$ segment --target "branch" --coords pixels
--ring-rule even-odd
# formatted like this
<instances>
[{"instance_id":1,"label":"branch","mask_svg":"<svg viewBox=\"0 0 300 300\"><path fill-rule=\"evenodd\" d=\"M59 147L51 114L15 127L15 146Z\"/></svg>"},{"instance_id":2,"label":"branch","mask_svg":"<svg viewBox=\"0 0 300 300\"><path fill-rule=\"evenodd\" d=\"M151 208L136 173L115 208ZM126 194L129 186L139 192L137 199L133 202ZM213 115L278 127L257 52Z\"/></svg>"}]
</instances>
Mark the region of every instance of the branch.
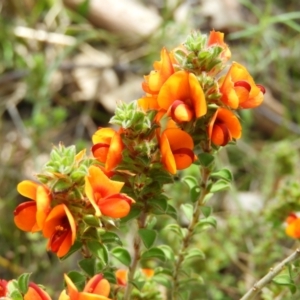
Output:
<instances>
[{"instance_id":1,"label":"branch","mask_svg":"<svg viewBox=\"0 0 300 300\"><path fill-rule=\"evenodd\" d=\"M185 253L190 244L192 237L193 237L194 229L198 221L201 214L201 207L206 196L208 192L208 183L210 176L210 169L202 166L201 171L201 193L197 201L195 206L192 220L188 228L188 232L184 239L183 239L181 248L175 265L173 277L173 283L172 300L176 300L178 296L179 278L180 269L182 264L184 260Z\"/></svg>"},{"instance_id":2,"label":"branch","mask_svg":"<svg viewBox=\"0 0 300 300\"><path fill-rule=\"evenodd\" d=\"M262 289L264 287L273 280L273 278L277 275L284 269L286 265L296 260L300 257L300 248L297 248L293 253L273 268L271 268L269 272L262 278L257 282L254 285L240 300L248 300L253 299L253 297L257 295Z\"/></svg>"}]
</instances>

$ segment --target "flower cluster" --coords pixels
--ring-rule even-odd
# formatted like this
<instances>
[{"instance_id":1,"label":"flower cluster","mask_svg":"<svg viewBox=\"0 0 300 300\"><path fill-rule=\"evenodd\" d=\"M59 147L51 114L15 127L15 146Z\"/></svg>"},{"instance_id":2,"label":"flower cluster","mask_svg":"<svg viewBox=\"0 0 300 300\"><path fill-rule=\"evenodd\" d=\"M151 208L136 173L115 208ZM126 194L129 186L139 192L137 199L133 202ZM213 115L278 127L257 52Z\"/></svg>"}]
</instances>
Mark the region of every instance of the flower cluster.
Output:
<instances>
[{"instance_id":1,"label":"flower cluster","mask_svg":"<svg viewBox=\"0 0 300 300\"><path fill-rule=\"evenodd\" d=\"M224 41L223 33L212 31L209 36L198 33L191 34L183 44L170 51L162 48L160 61L155 62L152 70L142 83L143 97L128 104L120 103L110 123L117 125L119 129L107 128L99 128L92 137L91 157L87 156L85 150L76 153L75 146L65 147L61 144L52 150L49 161L41 173L37 175L37 182L25 180L18 184L17 191L28 200L18 205L14 212L14 220L17 227L26 232L41 232L48 242L47 249L57 254L60 259L80 249L84 258L81 266L85 274L83 279L73 281L72 276L65 275L66 288L61 294L59 300L96 299L105 300L119 292L125 294L125 299L129 299L138 261L143 255L141 241L150 252L144 251L144 259L165 257L162 249L151 249L155 242L157 233L149 223L148 216L166 214L176 219L176 209L167 202L168 198L164 194L164 185L172 182L177 171L187 168L194 163L199 163L201 154L211 155L221 147L240 138L242 130L236 110L258 107L263 100L264 87L256 84L244 66L235 62L227 66L231 53ZM120 222L124 223L133 218L137 219L139 237L134 240L135 256L132 258L129 252L124 248L116 231ZM212 184L209 180L210 168L201 182L202 196L198 195L199 183L195 184L195 197L196 206L191 224L196 225L200 215L199 207L204 203L205 195L209 193ZM150 278L155 275L153 270L141 268L140 274L150 295L155 300ZM174 294L178 286L178 273L183 259L181 250L174 272ZM33 284L29 284L28 293L38 292L37 300L45 300L50 298ZM117 271L109 257L111 253L118 260L127 267L129 271L121 270ZM6 283L0 280L0 294L6 295ZM117 288L112 293L110 283L117 283ZM227 170L223 176L228 181L231 177ZM77 286L78 282L87 282L81 289ZM182 244L187 245L189 241L185 240ZM191 226L190 233L195 229Z\"/></svg>"},{"instance_id":2,"label":"flower cluster","mask_svg":"<svg viewBox=\"0 0 300 300\"><path fill-rule=\"evenodd\" d=\"M175 122L178 128L187 129L193 135L199 134L203 128L208 138L215 146L223 146L233 140L241 137L241 126L234 110L241 108L254 108L261 104L263 100L264 87L256 84L244 66L235 62L231 64L225 75L220 75L231 55L230 50L223 40L224 33L212 31L208 37L196 33L191 35L184 44L168 53L164 48L161 53L161 61L154 64L154 69L145 79L143 86L146 96L138 100L144 109L155 109L159 111L159 116L166 115ZM203 118L204 124L196 124Z\"/></svg>"},{"instance_id":3,"label":"flower cluster","mask_svg":"<svg viewBox=\"0 0 300 300\"><path fill-rule=\"evenodd\" d=\"M24 231L31 232L42 231L44 237L48 239L47 249L57 254L58 257L62 257L67 254L78 236L82 236L87 229L89 217L95 218L94 222L100 227L104 226L105 217L117 219L125 216L130 212L130 207L134 200L126 195L120 192L124 184L123 182L115 181L109 179L100 166L92 165L90 159L86 159L84 150L75 155L75 147L66 148L61 145L52 151L51 155L52 159L46 166L44 173L37 175L41 182L37 182L26 180L19 183L17 189L20 194L30 200L22 203L18 205L14 212L14 220L17 227Z\"/></svg>"}]
</instances>

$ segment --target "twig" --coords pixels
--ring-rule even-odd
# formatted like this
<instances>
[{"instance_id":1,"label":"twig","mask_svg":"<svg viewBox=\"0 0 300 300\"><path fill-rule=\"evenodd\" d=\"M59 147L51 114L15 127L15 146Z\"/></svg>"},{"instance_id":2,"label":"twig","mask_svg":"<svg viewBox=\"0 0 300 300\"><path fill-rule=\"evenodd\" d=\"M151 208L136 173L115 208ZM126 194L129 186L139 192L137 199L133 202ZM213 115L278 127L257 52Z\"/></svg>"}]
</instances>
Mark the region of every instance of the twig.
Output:
<instances>
[{"instance_id":1,"label":"twig","mask_svg":"<svg viewBox=\"0 0 300 300\"><path fill-rule=\"evenodd\" d=\"M124 296L124 300L130 300L131 298L131 293L133 288L132 281L134 280L134 276L138 265L140 260L141 255L140 251L142 242L140 237L137 232L135 237L134 240L134 255L132 263L130 269L129 267L128 280ZM146 208L141 214L138 220L138 229L144 228L145 227L146 217L147 217Z\"/></svg>"},{"instance_id":2,"label":"twig","mask_svg":"<svg viewBox=\"0 0 300 300\"><path fill-rule=\"evenodd\" d=\"M240 300L248 300L253 299L253 297L257 295L262 289L264 287L273 280L273 278L277 275L284 269L286 265L296 260L300 257L300 248L297 248L293 253L273 268L271 268L269 272L262 278L256 283L254 285Z\"/></svg>"},{"instance_id":3,"label":"twig","mask_svg":"<svg viewBox=\"0 0 300 300\"><path fill-rule=\"evenodd\" d=\"M195 207L192 220L188 228L188 232L184 239L183 240L181 249L178 256L174 271L173 280L173 285L172 300L176 300L178 296L179 278L179 274L182 263L184 261L185 253L188 247L193 236L194 230L195 227L199 219L201 212L201 207L203 204L204 199L208 192L208 188L207 187L210 174L210 170L208 168L204 167L201 170L202 175L201 182L201 193Z\"/></svg>"}]
</instances>

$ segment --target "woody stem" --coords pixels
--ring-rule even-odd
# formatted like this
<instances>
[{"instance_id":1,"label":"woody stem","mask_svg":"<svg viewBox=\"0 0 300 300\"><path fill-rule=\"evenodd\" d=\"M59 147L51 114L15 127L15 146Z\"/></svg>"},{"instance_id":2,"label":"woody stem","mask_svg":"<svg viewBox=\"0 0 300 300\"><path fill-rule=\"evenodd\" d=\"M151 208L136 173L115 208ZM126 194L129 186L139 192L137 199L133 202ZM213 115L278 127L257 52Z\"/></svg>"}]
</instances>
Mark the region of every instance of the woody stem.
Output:
<instances>
[{"instance_id":1,"label":"woody stem","mask_svg":"<svg viewBox=\"0 0 300 300\"><path fill-rule=\"evenodd\" d=\"M201 214L201 207L203 204L205 197L209 191L208 187L208 183L210 175L210 169L206 167L201 167L201 182L200 186L201 188L201 192L199 197L194 208L193 216L190 225L189 223L188 231L184 239L183 239L181 248L179 252L175 266L173 278L173 285L172 300L176 300L178 295L178 290L180 281L179 280L179 274L181 266L184 260L185 253L191 241L194 231L195 226L198 222L199 218Z\"/></svg>"},{"instance_id":2,"label":"woody stem","mask_svg":"<svg viewBox=\"0 0 300 300\"><path fill-rule=\"evenodd\" d=\"M286 258L276 266L275 267L270 269L270 270L266 275L253 285L253 287L239 300L250 300L252 299L260 293L263 287L264 287L273 280L273 278L277 276L288 264L296 260L300 257L300 248L297 248L291 255Z\"/></svg>"},{"instance_id":3,"label":"woody stem","mask_svg":"<svg viewBox=\"0 0 300 300\"><path fill-rule=\"evenodd\" d=\"M140 258L141 253L140 255L141 246L142 242L137 229L137 232L134 238L134 242L133 244L134 250L134 254L131 266L130 266L128 274L128 279L124 297L124 300L130 300L131 298L131 294L133 287L132 283L131 283L134 279L135 272L137 268ZM147 215L146 210L143 210L140 216L137 221L138 225L138 229L144 228L145 227L146 219Z\"/></svg>"}]
</instances>

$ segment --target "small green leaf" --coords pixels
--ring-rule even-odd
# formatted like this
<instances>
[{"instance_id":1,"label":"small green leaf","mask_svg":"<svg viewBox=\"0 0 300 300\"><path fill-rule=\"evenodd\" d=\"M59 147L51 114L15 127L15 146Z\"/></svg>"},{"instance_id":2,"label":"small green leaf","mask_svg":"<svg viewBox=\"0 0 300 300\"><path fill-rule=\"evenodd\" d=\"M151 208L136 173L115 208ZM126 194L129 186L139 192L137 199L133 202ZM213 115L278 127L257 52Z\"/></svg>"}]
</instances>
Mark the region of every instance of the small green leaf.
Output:
<instances>
[{"instance_id":1,"label":"small green leaf","mask_svg":"<svg viewBox=\"0 0 300 300\"><path fill-rule=\"evenodd\" d=\"M197 233L207 230L211 227L212 227L216 228L217 222L215 218L211 216L210 216L207 218L202 219L195 225L194 232Z\"/></svg>"},{"instance_id":2,"label":"small green leaf","mask_svg":"<svg viewBox=\"0 0 300 300\"><path fill-rule=\"evenodd\" d=\"M83 233L82 238L86 240L99 240L102 233L103 235L103 228L92 227L88 227Z\"/></svg>"},{"instance_id":3,"label":"small green leaf","mask_svg":"<svg viewBox=\"0 0 300 300\"><path fill-rule=\"evenodd\" d=\"M182 238L183 237L182 234L181 227L176 223L172 224L168 224L164 229L164 230L176 232L175 233L178 235Z\"/></svg>"},{"instance_id":4,"label":"small green leaf","mask_svg":"<svg viewBox=\"0 0 300 300\"><path fill-rule=\"evenodd\" d=\"M166 214L173 218L173 219L177 220L177 211L172 205L168 204L167 209L165 213Z\"/></svg>"},{"instance_id":5,"label":"small green leaf","mask_svg":"<svg viewBox=\"0 0 300 300\"><path fill-rule=\"evenodd\" d=\"M190 299L190 296L191 292L185 289L181 290L179 293L178 291L178 296L179 300L186 300Z\"/></svg>"},{"instance_id":6,"label":"small green leaf","mask_svg":"<svg viewBox=\"0 0 300 300\"><path fill-rule=\"evenodd\" d=\"M159 248L152 248L146 251L142 254L141 259L152 259L156 258L164 262L166 259L166 255L165 257L164 251Z\"/></svg>"},{"instance_id":7,"label":"small green leaf","mask_svg":"<svg viewBox=\"0 0 300 300\"><path fill-rule=\"evenodd\" d=\"M206 218L207 218L211 215L212 211L212 207L208 206L201 206L200 209L203 214L205 217Z\"/></svg>"},{"instance_id":8,"label":"small green leaf","mask_svg":"<svg viewBox=\"0 0 300 300\"><path fill-rule=\"evenodd\" d=\"M117 283L116 279L115 272L109 271L104 271L100 273L103 273L104 278L108 280L110 283L115 284Z\"/></svg>"},{"instance_id":9,"label":"small green leaf","mask_svg":"<svg viewBox=\"0 0 300 300\"><path fill-rule=\"evenodd\" d=\"M8 281L7 285L7 289L9 294L13 293L15 291L19 291L18 281L15 279Z\"/></svg>"},{"instance_id":10,"label":"small green leaf","mask_svg":"<svg viewBox=\"0 0 300 300\"><path fill-rule=\"evenodd\" d=\"M200 276L196 276L183 280L181 280L179 284L181 290L182 289L187 289L187 287L202 285L204 284L204 281L202 277Z\"/></svg>"},{"instance_id":11,"label":"small green leaf","mask_svg":"<svg viewBox=\"0 0 300 300\"><path fill-rule=\"evenodd\" d=\"M135 219L140 215L141 211L142 210L138 207L133 207L135 206L131 207L129 214L125 217L121 218L121 223L125 223L133 219Z\"/></svg>"},{"instance_id":12,"label":"small green leaf","mask_svg":"<svg viewBox=\"0 0 300 300\"><path fill-rule=\"evenodd\" d=\"M101 239L102 243L106 244L107 243L114 243L119 245L122 246L122 241L121 241L119 236L115 233L114 232L106 231L105 233L101 235Z\"/></svg>"},{"instance_id":13,"label":"small green leaf","mask_svg":"<svg viewBox=\"0 0 300 300\"><path fill-rule=\"evenodd\" d=\"M160 273L165 274L169 276L172 276L173 274L173 270L168 269L166 268L160 267L156 267L155 270L155 275L158 274L162 274Z\"/></svg>"},{"instance_id":14,"label":"small green leaf","mask_svg":"<svg viewBox=\"0 0 300 300\"><path fill-rule=\"evenodd\" d=\"M144 281L136 280L131 281L129 282L134 285L140 292L144 286L146 282L147 281L142 280Z\"/></svg>"},{"instance_id":15,"label":"small green leaf","mask_svg":"<svg viewBox=\"0 0 300 300\"><path fill-rule=\"evenodd\" d=\"M181 180L184 182L188 185L190 190L194 189L193 188L197 186L198 188L198 182L196 178L192 176L186 176Z\"/></svg>"},{"instance_id":16,"label":"small green leaf","mask_svg":"<svg viewBox=\"0 0 300 300\"><path fill-rule=\"evenodd\" d=\"M111 252L113 256L123 264L128 267L130 266L131 262L131 257L128 251L125 249L121 247L115 247Z\"/></svg>"},{"instance_id":17,"label":"small green leaf","mask_svg":"<svg viewBox=\"0 0 300 300\"><path fill-rule=\"evenodd\" d=\"M10 294L10 298L7 299L19 300L23 300L23 297L20 291L16 290L15 290Z\"/></svg>"},{"instance_id":18,"label":"small green leaf","mask_svg":"<svg viewBox=\"0 0 300 300\"><path fill-rule=\"evenodd\" d=\"M108 251L105 245L101 243L97 242L99 241L92 240L87 242L87 246L88 248L94 256L100 259L104 264L108 264Z\"/></svg>"},{"instance_id":19,"label":"small green leaf","mask_svg":"<svg viewBox=\"0 0 300 300\"><path fill-rule=\"evenodd\" d=\"M216 172L211 173L210 177L215 178L222 179L228 182L231 182L233 178L232 175L231 171L225 168L223 169L222 169Z\"/></svg>"},{"instance_id":20,"label":"small green leaf","mask_svg":"<svg viewBox=\"0 0 300 300\"><path fill-rule=\"evenodd\" d=\"M86 258L79 261L78 264L83 271L90 277L93 277L95 274L96 258Z\"/></svg>"},{"instance_id":21,"label":"small green leaf","mask_svg":"<svg viewBox=\"0 0 300 300\"><path fill-rule=\"evenodd\" d=\"M153 229L157 222L157 218L154 216L149 216L149 218L147 222L147 229Z\"/></svg>"},{"instance_id":22,"label":"small green leaf","mask_svg":"<svg viewBox=\"0 0 300 300\"><path fill-rule=\"evenodd\" d=\"M183 204L181 204L180 208L183 212L186 217L187 217L188 221L191 221L193 217L193 206L191 204L187 203Z\"/></svg>"},{"instance_id":23,"label":"small green leaf","mask_svg":"<svg viewBox=\"0 0 300 300\"><path fill-rule=\"evenodd\" d=\"M204 260L205 258L205 254L200 250L196 248L192 249L191 249L187 251L184 257L184 261L186 262L187 260L192 259Z\"/></svg>"},{"instance_id":24,"label":"small green leaf","mask_svg":"<svg viewBox=\"0 0 300 300\"><path fill-rule=\"evenodd\" d=\"M280 274L274 278L273 281L275 283L279 285L287 285L294 284L294 283L291 279L289 275L290 274Z\"/></svg>"},{"instance_id":25,"label":"small green leaf","mask_svg":"<svg viewBox=\"0 0 300 300\"><path fill-rule=\"evenodd\" d=\"M77 271L70 271L69 273L68 271L68 276L72 281L78 289L78 290L82 290L84 288L86 280L86 276L85 276L81 273Z\"/></svg>"},{"instance_id":26,"label":"small green leaf","mask_svg":"<svg viewBox=\"0 0 300 300\"><path fill-rule=\"evenodd\" d=\"M196 186L192 188L190 193L191 199L191 200L194 204L199 198L200 197L201 191L200 187Z\"/></svg>"},{"instance_id":27,"label":"small green leaf","mask_svg":"<svg viewBox=\"0 0 300 300\"><path fill-rule=\"evenodd\" d=\"M156 239L157 233L155 230L147 229L139 229L138 233L142 240L146 248L148 249L152 247Z\"/></svg>"},{"instance_id":28,"label":"small green leaf","mask_svg":"<svg viewBox=\"0 0 300 300\"><path fill-rule=\"evenodd\" d=\"M88 225L94 227L99 227L100 223L99 218L93 215L89 214L85 215L84 214L83 221Z\"/></svg>"},{"instance_id":29,"label":"small green leaf","mask_svg":"<svg viewBox=\"0 0 300 300\"><path fill-rule=\"evenodd\" d=\"M167 245L161 245L157 247L163 251L165 256L167 260L171 261L175 261L175 256L173 251L171 247Z\"/></svg>"},{"instance_id":30,"label":"small green leaf","mask_svg":"<svg viewBox=\"0 0 300 300\"><path fill-rule=\"evenodd\" d=\"M283 273L285 274L280 274L277 276L272 280L275 284L280 285L286 286L290 289L291 293L295 293L297 290L297 288L294 282L291 278L289 273Z\"/></svg>"},{"instance_id":31,"label":"small green leaf","mask_svg":"<svg viewBox=\"0 0 300 300\"><path fill-rule=\"evenodd\" d=\"M19 291L20 289L21 293L26 294L28 290L29 279L31 275L31 273L23 273L25 274L22 274L18 277L17 282L18 280Z\"/></svg>"},{"instance_id":32,"label":"small green leaf","mask_svg":"<svg viewBox=\"0 0 300 300\"><path fill-rule=\"evenodd\" d=\"M200 164L205 167L209 167L214 161L215 157L212 155L208 153L201 153L198 157Z\"/></svg>"},{"instance_id":33,"label":"small green leaf","mask_svg":"<svg viewBox=\"0 0 300 300\"><path fill-rule=\"evenodd\" d=\"M203 200L203 204L207 203L212 197L214 194L213 193L210 193L206 194Z\"/></svg>"},{"instance_id":34,"label":"small green leaf","mask_svg":"<svg viewBox=\"0 0 300 300\"><path fill-rule=\"evenodd\" d=\"M212 184L210 191L211 193L215 193L226 189L230 188L230 184L227 181L221 180L218 181Z\"/></svg>"},{"instance_id":35,"label":"small green leaf","mask_svg":"<svg viewBox=\"0 0 300 300\"><path fill-rule=\"evenodd\" d=\"M158 274L160 275L156 275L153 277L153 281L157 282L158 283L161 285L165 286L166 288L171 289L172 287L172 282L169 277L170 276L166 276L163 274Z\"/></svg>"},{"instance_id":36,"label":"small green leaf","mask_svg":"<svg viewBox=\"0 0 300 300\"><path fill-rule=\"evenodd\" d=\"M163 212L165 212L167 210L168 204L166 199L153 199L149 201L148 200L148 204L152 207L160 210Z\"/></svg>"}]
</instances>

